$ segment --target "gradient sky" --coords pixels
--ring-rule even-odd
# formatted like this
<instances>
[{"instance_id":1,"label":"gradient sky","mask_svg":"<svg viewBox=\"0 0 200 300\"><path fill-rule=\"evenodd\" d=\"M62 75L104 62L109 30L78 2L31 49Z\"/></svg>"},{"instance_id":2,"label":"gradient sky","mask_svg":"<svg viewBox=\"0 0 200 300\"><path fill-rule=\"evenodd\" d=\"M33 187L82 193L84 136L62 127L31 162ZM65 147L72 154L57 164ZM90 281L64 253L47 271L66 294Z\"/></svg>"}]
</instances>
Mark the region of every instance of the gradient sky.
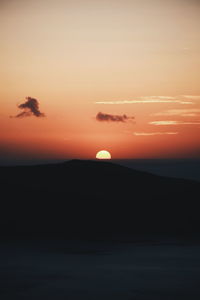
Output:
<instances>
[{"instance_id":1,"label":"gradient sky","mask_svg":"<svg viewBox=\"0 0 200 300\"><path fill-rule=\"evenodd\" d=\"M110 151L113 158L139 158L200 157L200 44L200 1L196 0L111 0L107 1L65 0L0 0L0 35L1 39L0 76L0 160L42 158L95 158L96 152L102 149ZM38 99L40 111L47 116L39 117L31 115L20 118L9 118L23 112L17 106L25 102L27 96ZM96 115L100 112L104 115L110 115L109 120L97 120ZM119 119L125 115L125 119Z\"/></svg>"}]
</instances>

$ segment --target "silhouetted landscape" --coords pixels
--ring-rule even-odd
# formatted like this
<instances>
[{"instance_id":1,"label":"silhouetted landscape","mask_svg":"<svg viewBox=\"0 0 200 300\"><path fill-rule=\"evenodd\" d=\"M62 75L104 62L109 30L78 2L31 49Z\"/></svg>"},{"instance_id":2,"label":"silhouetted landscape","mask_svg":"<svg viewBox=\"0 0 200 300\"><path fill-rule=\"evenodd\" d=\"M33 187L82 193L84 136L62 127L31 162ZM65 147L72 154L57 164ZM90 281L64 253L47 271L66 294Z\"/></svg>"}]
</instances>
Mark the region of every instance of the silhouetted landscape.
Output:
<instances>
[{"instance_id":1,"label":"silhouetted landscape","mask_svg":"<svg viewBox=\"0 0 200 300\"><path fill-rule=\"evenodd\" d=\"M200 296L199 282L200 278L200 259L199 255L200 245L199 233L200 233L199 209L200 182L163 177L132 169L109 162L72 160L67 162L53 164L32 166L0 167L1 197L1 213L0 224L1 231L0 252L0 295L2 300L41 299L70 299L75 300L92 299L127 300L133 299L146 300L186 300L190 299L197 300Z\"/></svg>"},{"instance_id":2,"label":"silhouetted landscape","mask_svg":"<svg viewBox=\"0 0 200 300\"><path fill-rule=\"evenodd\" d=\"M200 183L194 181L162 177L139 171L108 162L72 160L65 163L33 166L13 167L0 167L2 198L1 235L8 235L36 233L62 233L69 236L76 234L96 236L98 234L106 235L110 234L167 233L175 234L200 233L199 211Z\"/></svg>"}]
</instances>

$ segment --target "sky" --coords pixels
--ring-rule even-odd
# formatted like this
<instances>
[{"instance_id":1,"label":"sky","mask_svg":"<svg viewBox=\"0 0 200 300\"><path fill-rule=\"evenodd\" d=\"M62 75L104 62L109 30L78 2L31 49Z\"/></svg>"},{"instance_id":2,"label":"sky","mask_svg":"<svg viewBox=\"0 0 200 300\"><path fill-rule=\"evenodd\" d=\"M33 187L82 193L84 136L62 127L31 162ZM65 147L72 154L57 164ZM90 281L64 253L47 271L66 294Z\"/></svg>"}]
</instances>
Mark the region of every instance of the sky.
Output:
<instances>
[{"instance_id":1,"label":"sky","mask_svg":"<svg viewBox=\"0 0 200 300\"><path fill-rule=\"evenodd\" d=\"M200 158L200 86L199 82L200 64L200 0L112 0L106 1L88 0L0 0L0 36L1 40L0 71L0 160L35 159L67 159L72 158L93 159L98 151L105 149L116 159L155 158Z\"/></svg>"}]
</instances>

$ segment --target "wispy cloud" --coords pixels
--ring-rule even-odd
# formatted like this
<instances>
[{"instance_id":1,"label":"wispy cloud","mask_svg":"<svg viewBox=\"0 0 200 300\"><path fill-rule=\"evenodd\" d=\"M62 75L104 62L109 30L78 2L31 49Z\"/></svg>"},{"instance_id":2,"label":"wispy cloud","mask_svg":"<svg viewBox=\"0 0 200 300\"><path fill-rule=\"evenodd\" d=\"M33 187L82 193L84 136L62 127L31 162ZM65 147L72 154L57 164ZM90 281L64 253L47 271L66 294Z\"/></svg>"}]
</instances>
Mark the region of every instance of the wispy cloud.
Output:
<instances>
[{"instance_id":1,"label":"wispy cloud","mask_svg":"<svg viewBox=\"0 0 200 300\"><path fill-rule=\"evenodd\" d=\"M136 136L149 136L164 135L176 135L179 133L177 132L134 132L133 134Z\"/></svg>"},{"instance_id":2,"label":"wispy cloud","mask_svg":"<svg viewBox=\"0 0 200 300\"><path fill-rule=\"evenodd\" d=\"M177 98L173 96L144 96L141 98L148 99L150 98L155 99L163 99L174 100Z\"/></svg>"},{"instance_id":3,"label":"wispy cloud","mask_svg":"<svg viewBox=\"0 0 200 300\"><path fill-rule=\"evenodd\" d=\"M13 117L18 118L20 118L32 116L32 115L38 117L45 117L45 114L41 112L40 112L39 108L39 104L38 100L30 97L26 97L26 101L18 106L18 108L22 110L22 112Z\"/></svg>"},{"instance_id":4,"label":"wispy cloud","mask_svg":"<svg viewBox=\"0 0 200 300\"><path fill-rule=\"evenodd\" d=\"M166 96L146 96L142 97L137 97L133 100L125 100L107 101L96 101L95 104L104 104L111 105L130 104L143 104L160 103L166 103L179 104L188 105L193 104L193 101L186 100L182 98L179 99L178 97Z\"/></svg>"},{"instance_id":5,"label":"wispy cloud","mask_svg":"<svg viewBox=\"0 0 200 300\"><path fill-rule=\"evenodd\" d=\"M181 116L185 117L186 115L186 117L191 116L191 117L195 116L199 116L200 114L200 109L198 108L192 109L194 108L190 108L188 109L175 109L167 110L165 111L152 114L154 116Z\"/></svg>"},{"instance_id":6,"label":"wispy cloud","mask_svg":"<svg viewBox=\"0 0 200 300\"><path fill-rule=\"evenodd\" d=\"M172 120L174 121L170 120L171 121L167 120L165 121L153 121L148 123L151 125L159 126L162 125L160 126L165 125L163 126L168 125L200 125L200 120L194 121L180 121Z\"/></svg>"},{"instance_id":7,"label":"wispy cloud","mask_svg":"<svg viewBox=\"0 0 200 300\"><path fill-rule=\"evenodd\" d=\"M130 117L124 114L125 115L116 115L110 114L99 112L96 116L96 120L102 122L102 121L113 122L128 122L126 121L134 119L134 117Z\"/></svg>"},{"instance_id":8,"label":"wispy cloud","mask_svg":"<svg viewBox=\"0 0 200 300\"><path fill-rule=\"evenodd\" d=\"M200 95L183 95L181 96L187 99L197 100L200 99Z\"/></svg>"}]
</instances>

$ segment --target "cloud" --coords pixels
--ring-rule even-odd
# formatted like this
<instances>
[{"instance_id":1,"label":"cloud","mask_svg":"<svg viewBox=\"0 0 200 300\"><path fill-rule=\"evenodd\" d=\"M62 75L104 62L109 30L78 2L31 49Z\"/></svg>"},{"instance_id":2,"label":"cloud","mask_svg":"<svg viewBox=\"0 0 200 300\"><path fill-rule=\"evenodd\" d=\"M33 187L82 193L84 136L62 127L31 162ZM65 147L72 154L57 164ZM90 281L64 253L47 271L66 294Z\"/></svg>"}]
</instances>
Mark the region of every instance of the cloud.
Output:
<instances>
[{"instance_id":1,"label":"cloud","mask_svg":"<svg viewBox=\"0 0 200 300\"><path fill-rule=\"evenodd\" d=\"M124 114L125 115L116 115L108 114L100 112L96 115L96 120L102 122L100 121L115 122L127 122L129 120L134 119L134 117L128 117L128 116Z\"/></svg>"},{"instance_id":2,"label":"cloud","mask_svg":"<svg viewBox=\"0 0 200 300\"><path fill-rule=\"evenodd\" d=\"M194 121L173 121L169 120L171 121L155 121L149 122L149 124L157 126L164 125L164 126L167 125L200 125L200 120Z\"/></svg>"},{"instance_id":3,"label":"cloud","mask_svg":"<svg viewBox=\"0 0 200 300\"><path fill-rule=\"evenodd\" d=\"M183 97L180 99L179 97L165 96L145 96L143 97L137 97L133 100L127 100L109 101L98 101L94 103L97 104L110 104L108 105L116 104L120 105L121 104L142 104L161 103L167 103L187 105L194 104L192 101L187 100L183 99Z\"/></svg>"},{"instance_id":4,"label":"cloud","mask_svg":"<svg viewBox=\"0 0 200 300\"><path fill-rule=\"evenodd\" d=\"M163 135L175 135L179 133L177 132L134 132L133 134L136 136L148 136Z\"/></svg>"},{"instance_id":5,"label":"cloud","mask_svg":"<svg viewBox=\"0 0 200 300\"><path fill-rule=\"evenodd\" d=\"M199 100L200 99L200 95L183 95L181 96L187 99Z\"/></svg>"},{"instance_id":6,"label":"cloud","mask_svg":"<svg viewBox=\"0 0 200 300\"><path fill-rule=\"evenodd\" d=\"M32 115L38 117L45 117L45 114L40 112L39 108L39 104L38 100L30 97L26 97L26 101L18 106L19 109L23 110L23 111L15 116L13 117L17 118L21 118L25 117L32 116Z\"/></svg>"},{"instance_id":7,"label":"cloud","mask_svg":"<svg viewBox=\"0 0 200 300\"><path fill-rule=\"evenodd\" d=\"M144 96L141 98L147 99L151 98L152 99L161 99L170 100L174 100L177 98L173 96Z\"/></svg>"},{"instance_id":8,"label":"cloud","mask_svg":"<svg viewBox=\"0 0 200 300\"><path fill-rule=\"evenodd\" d=\"M173 109L165 111L152 114L154 116L182 116L184 117L191 116L189 117L198 116L200 115L200 109L198 108L192 109L188 108L190 109Z\"/></svg>"}]
</instances>

